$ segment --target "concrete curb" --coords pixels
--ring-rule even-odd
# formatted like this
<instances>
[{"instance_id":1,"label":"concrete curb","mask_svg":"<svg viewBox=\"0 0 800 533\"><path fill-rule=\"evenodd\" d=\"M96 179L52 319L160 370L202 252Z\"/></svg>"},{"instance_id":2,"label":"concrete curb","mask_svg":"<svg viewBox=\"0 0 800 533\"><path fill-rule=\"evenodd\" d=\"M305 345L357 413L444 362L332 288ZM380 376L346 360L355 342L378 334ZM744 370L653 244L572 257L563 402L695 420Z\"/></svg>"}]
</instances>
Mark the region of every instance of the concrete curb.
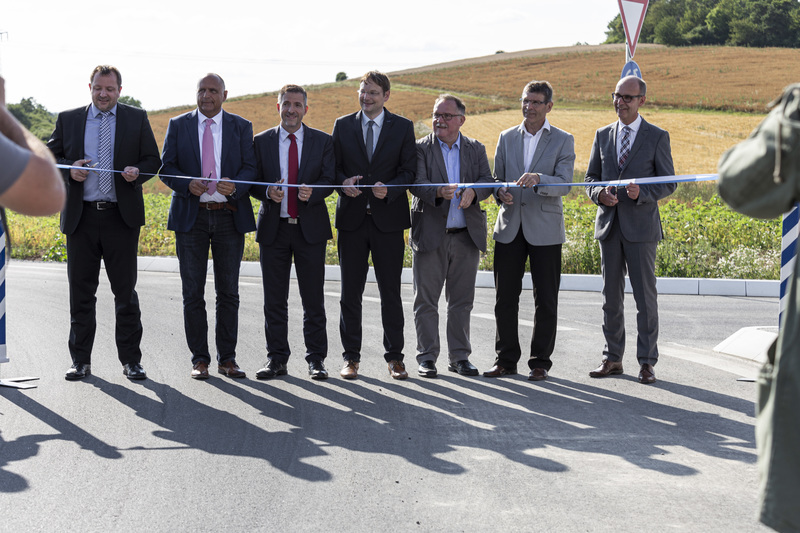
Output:
<instances>
[{"instance_id":1,"label":"concrete curb","mask_svg":"<svg viewBox=\"0 0 800 533\"><path fill-rule=\"evenodd\" d=\"M732 296L778 298L780 282L776 280L744 280L689 278L658 278L657 286L659 294ZM577 291L598 292L602 291L602 277L597 275L564 274L561 278L560 291ZM138 257L138 267L140 271L179 273L177 257ZM259 262L242 262L240 275L244 277L261 277ZM487 288L494 288L493 272L489 271L480 271L477 276L476 287ZM340 268L336 265L326 265L326 281L341 281ZM410 268L404 268L402 276L402 284L412 284L412 272ZM532 285L530 276L523 278L523 289L532 290ZM372 266L367 277L367 282L376 282ZM626 292L631 293L630 282L626 278ZM209 260L208 272L212 272L212 264ZM292 267L292 277L294 277L294 267Z\"/></svg>"}]
</instances>

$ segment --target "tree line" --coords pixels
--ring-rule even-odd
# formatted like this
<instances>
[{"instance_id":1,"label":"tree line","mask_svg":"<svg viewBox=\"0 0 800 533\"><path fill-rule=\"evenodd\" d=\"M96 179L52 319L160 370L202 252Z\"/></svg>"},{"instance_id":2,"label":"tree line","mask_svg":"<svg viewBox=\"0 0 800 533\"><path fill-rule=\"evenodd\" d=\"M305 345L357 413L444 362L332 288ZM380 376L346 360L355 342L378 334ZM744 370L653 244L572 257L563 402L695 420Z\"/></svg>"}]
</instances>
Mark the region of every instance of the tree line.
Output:
<instances>
[{"instance_id":1,"label":"tree line","mask_svg":"<svg viewBox=\"0 0 800 533\"><path fill-rule=\"evenodd\" d=\"M639 42L662 44L672 46L711 45L800 48L800 0L650 0L648 10L642 25ZM625 43L625 36L621 16L617 15L608 25L606 43Z\"/></svg>"}]
</instances>

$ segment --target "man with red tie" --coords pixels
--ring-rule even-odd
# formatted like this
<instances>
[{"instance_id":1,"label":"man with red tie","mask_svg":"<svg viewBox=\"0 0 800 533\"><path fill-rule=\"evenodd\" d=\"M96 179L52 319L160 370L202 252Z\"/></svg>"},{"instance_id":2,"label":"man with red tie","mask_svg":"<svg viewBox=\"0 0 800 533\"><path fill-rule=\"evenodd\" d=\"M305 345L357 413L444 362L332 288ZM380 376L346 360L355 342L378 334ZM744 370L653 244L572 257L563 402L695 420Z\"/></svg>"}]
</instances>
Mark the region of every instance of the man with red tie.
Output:
<instances>
[{"instance_id":1,"label":"man with red tie","mask_svg":"<svg viewBox=\"0 0 800 533\"><path fill-rule=\"evenodd\" d=\"M285 183L290 186L271 185L253 187L250 194L263 201L258 215L256 240L259 244L264 296L265 329L268 363L255 374L261 380L287 374L287 363L291 352L288 337L288 299L291 267L294 262L303 308L303 335L309 374L312 379L323 380L329 376L324 364L328 349L324 297L325 257L326 245L332 234L325 198L332 193L335 176L335 160L331 135L304 125L303 119L308 110L306 90L297 85L286 85L279 91L277 106L281 121L278 126L260 133L254 139L259 181Z\"/></svg>"}]
</instances>

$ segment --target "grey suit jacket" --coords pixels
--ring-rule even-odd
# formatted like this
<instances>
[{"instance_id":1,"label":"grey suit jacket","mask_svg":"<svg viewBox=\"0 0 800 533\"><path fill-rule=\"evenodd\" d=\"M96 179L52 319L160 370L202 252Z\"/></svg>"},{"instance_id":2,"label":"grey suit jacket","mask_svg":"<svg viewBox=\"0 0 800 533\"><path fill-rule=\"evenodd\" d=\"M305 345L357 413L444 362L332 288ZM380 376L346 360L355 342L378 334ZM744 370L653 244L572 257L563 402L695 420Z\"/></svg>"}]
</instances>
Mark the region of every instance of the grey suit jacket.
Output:
<instances>
[{"instance_id":1,"label":"grey suit jacket","mask_svg":"<svg viewBox=\"0 0 800 533\"><path fill-rule=\"evenodd\" d=\"M426 252L437 249L445 235L446 223L451 201L436 197L437 186L411 187L413 198L411 215L412 223L410 243L414 251ZM439 142L433 132L417 142L417 172L414 184L439 184L443 185L448 183L447 171ZM460 173L460 183L491 183L493 180L484 145L462 134L459 151ZM485 253L487 232L486 213L478 204L490 195L493 188L474 188L476 199L464 212L468 233L479 250Z\"/></svg>"},{"instance_id":2,"label":"grey suit jacket","mask_svg":"<svg viewBox=\"0 0 800 533\"><path fill-rule=\"evenodd\" d=\"M513 205L501 204L494 230L494 239L501 243L510 243L517 235L521 226L526 240L530 245L541 246L565 243L565 230L561 197L569 193L570 187L565 186L547 187L548 183L569 183L573 182L574 154L574 139L572 135L551 125L549 130L543 131L529 168L524 168L524 123L500 133L495 156L494 176L497 180L503 182L514 182L526 172L539 173L541 185L524 189L517 187L508 188L513 197Z\"/></svg>"},{"instance_id":3,"label":"grey suit jacket","mask_svg":"<svg viewBox=\"0 0 800 533\"><path fill-rule=\"evenodd\" d=\"M596 131L585 179L588 182L675 175L668 132L642 120L640 128L636 135L630 154L621 171L618 169L617 142L617 121ZM607 237L615 217L618 217L622 235L631 242L657 242L663 238L663 234L657 202L675 191L677 183L642 185L637 199L633 200L628 197L625 188L618 189L619 204L612 207L600 204L598 198L603 187L587 185L586 190L593 202L598 205L595 228L595 238L601 240Z\"/></svg>"}]
</instances>

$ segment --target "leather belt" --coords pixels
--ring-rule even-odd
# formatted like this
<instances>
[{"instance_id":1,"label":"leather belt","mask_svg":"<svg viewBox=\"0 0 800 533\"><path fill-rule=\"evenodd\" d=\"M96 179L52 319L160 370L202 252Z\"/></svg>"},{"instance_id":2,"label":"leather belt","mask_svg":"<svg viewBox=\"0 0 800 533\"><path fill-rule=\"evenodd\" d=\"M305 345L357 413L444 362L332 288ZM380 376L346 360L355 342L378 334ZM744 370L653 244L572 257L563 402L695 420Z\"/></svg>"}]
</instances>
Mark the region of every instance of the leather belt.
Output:
<instances>
[{"instance_id":1,"label":"leather belt","mask_svg":"<svg viewBox=\"0 0 800 533\"><path fill-rule=\"evenodd\" d=\"M237 211L236 207L226 202L199 202L198 204L200 209L211 210L224 210Z\"/></svg>"},{"instance_id":2,"label":"leather belt","mask_svg":"<svg viewBox=\"0 0 800 533\"><path fill-rule=\"evenodd\" d=\"M295 225L299 223L299 218L283 217L281 217L279 221L287 223L291 225Z\"/></svg>"},{"instance_id":3,"label":"leather belt","mask_svg":"<svg viewBox=\"0 0 800 533\"><path fill-rule=\"evenodd\" d=\"M455 234L467 231L467 227L460 227L458 228L446 228L446 233L449 234Z\"/></svg>"},{"instance_id":4,"label":"leather belt","mask_svg":"<svg viewBox=\"0 0 800 533\"><path fill-rule=\"evenodd\" d=\"M111 209L117 209L117 202L99 201L84 201L84 205L91 207L99 211Z\"/></svg>"}]
</instances>

